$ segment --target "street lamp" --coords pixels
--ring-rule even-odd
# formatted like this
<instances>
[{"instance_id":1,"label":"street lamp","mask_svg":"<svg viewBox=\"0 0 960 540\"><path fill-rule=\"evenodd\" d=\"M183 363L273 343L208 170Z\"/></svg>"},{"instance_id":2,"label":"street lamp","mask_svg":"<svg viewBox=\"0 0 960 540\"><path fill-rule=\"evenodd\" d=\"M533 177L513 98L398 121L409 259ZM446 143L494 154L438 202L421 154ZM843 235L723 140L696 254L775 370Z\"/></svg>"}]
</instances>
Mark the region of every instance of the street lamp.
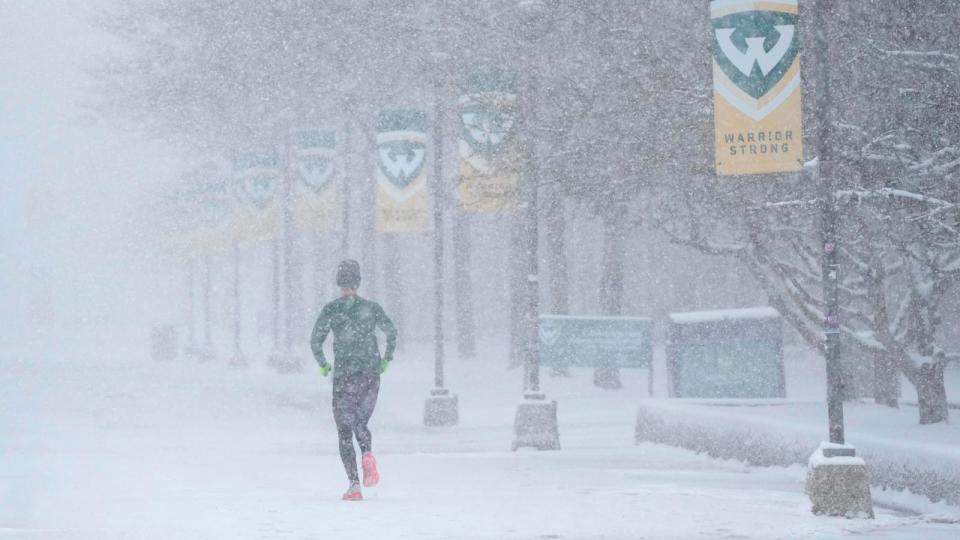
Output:
<instances>
[{"instance_id":1,"label":"street lamp","mask_svg":"<svg viewBox=\"0 0 960 540\"><path fill-rule=\"evenodd\" d=\"M444 304L443 285L443 214L446 202L443 174L443 125L444 119L442 102L444 85L442 63L450 56L445 53L436 51L431 54L435 73L434 88L434 154L435 163L433 179L434 257L434 290L435 300L434 323L434 379L435 387L426 400L424 410L424 425L429 426L444 426L453 425L458 422L458 397L451 394L444 384L444 367L443 308Z\"/></svg>"},{"instance_id":2,"label":"street lamp","mask_svg":"<svg viewBox=\"0 0 960 540\"><path fill-rule=\"evenodd\" d=\"M545 20L545 6L540 0L520 0L517 5L521 12L521 26L528 35L524 49L527 69L527 83L522 90L520 123L524 144L526 164L521 184L521 208L524 212L523 221L523 263L526 276L523 323L524 329L524 370L523 401L518 405L515 417L513 450L523 447L532 447L542 450L555 450L560 448L556 401L548 401L540 389L539 362L539 265L538 254L539 234L538 211L539 166L535 154L535 142L530 127L535 113L539 87L538 71L534 64L535 55L530 52L531 44L545 32L539 27Z\"/></svg>"},{"instance_id":3,"label":"street lamp","mask_svg":"<svg viewBox=\"0 0 960 540\"><path fill-rule=\"evenodd\" d=\"M296 245L296 234L293 211L294 195L294 178L298 173L295 162L295 143L294 116L292 110L286 109L281 112L277 130L282 141L281 152L279 158L281 229L272 244L273 282L273 303L274 307L273 328L274 350L269 359L270 364L281 373L301 372L305 363L293 350L295 334L294 327L294 320L299 314L297 300L300 295L299 282L295 283L299 276L299 261ZM285 311L281 324L281 311Z\"/></svg>"},{"instance_id":4,"label":"street lamp","mask_svg":"<svg viewBox=\"0 0 960 540\"><path fill-rule=\"evenodd\" d=\"M242 346L242 328L241 319L242 310L240 281L241 279L241 257L239 241L234 239L232 243L232 252L231 256L232 264L232 288L233 316L233 353L229 362L232 367L244 367L249 364L243 353Z\"/></svg>"},{"instance_id":5,"label":"street lamp","mask_svg":"<svg viewBox=\"0 0 960 540\"><path fill-rule=\"evenodd\" d=\"M824 307L823 321L827 386L829 442L823 442L810 458L805 489L811 500L813 512L845 516L854 513L862 513L874 517L866 463L857 457L853 446L845 444L842 393L843 384L840 366L840 342L839 297L840 277L838 257L839 217L835 199L835 187L832 168L833 158L830 138L833 120L830 114L832 103L828 32L830 18L824 12L833 8L833 0L817 0L814 13L815 49L817 56L817 91L816 109L818 120L818 178L821 197L820 224L822 249L821 266Z\"/></svg>"}]
</instances>

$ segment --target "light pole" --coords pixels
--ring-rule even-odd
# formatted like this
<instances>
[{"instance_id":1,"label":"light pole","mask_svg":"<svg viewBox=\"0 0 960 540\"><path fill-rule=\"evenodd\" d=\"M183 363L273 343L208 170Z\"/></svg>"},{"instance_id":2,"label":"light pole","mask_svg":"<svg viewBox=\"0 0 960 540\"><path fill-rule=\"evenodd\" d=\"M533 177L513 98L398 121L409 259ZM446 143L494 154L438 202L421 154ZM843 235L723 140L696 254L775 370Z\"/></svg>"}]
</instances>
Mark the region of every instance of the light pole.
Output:
<instances>
[{"instance_id":1,"label":"light pole","mask_svg":"<svg viewBox=\"0 0 960 540\"><path fill-rule=\"evenodd\" d=\"M200 360L207 361L211 361L216 359L216 354L212 347L211 310L212 268L211 254L207 253L203 257L204 271L202 284L203 302L203 328L204 338L203 353Z\"/></svg>"},{"instance_id":2,"label":"light pole","mask_svg":"<svg viewBox=\"0 0 960 540\"><path fill-rule=\"evenodd\" d=\"M184 348L184 355L193 358L197 353L196 334L195 335L196 321L195 315L196 307L195 280L195 256L189 255L187 259L187 290L188 294L186 310L187 318L187 341Z\"/></svg>"},{"instance_id":3,"label":"light pole","mask_svg":"<svg viewBox=\"0 0 960 540\"><path fill-rule=\"evenodd\" d=\"M241 257L239 241L234 239L232 247L232 270L233 322L233 354L230 360L230 365L236 367L244 367L248 365L248 361L243 354L242 347L242 325L241 290L240 285L241 263Z\"/></svg>"},{"instance_id":4,"label":"light pole","mask_svg":"<svg viewBox=\"0 0 960 540\"><path fill-rule=\"evenodd\" d=\"M830 110L832 105L828 26L830 18L824 12L833 8L833 0L817 0L814 16L815 48L817 56L817 85L816 113L818 118L818 169L821 204L820 213L820 227L822 247L821 260L822 283L824 299L824 317L823 321L828 405L829 443L822 443L810 459L805 490L811 499L813 513L846 516L857 513L874 516L866 463L856 456L855 447L845 444L842 395L843 383L840 367L839 262L837 257L839 234L839 216L835 199L835 185L832 168L833 162L831 143L832 121Z\"/></svg>"},{"instance_id":5,"label":"light pole","mask_svg":"<svg viewBox=\"0 0 960 540\"><path fill-rule=\"evenodd\" d=\"M297 132L291 128L287 130L287 145L284 153L285 163L283 170L282 210L283 230L283 256L284 312L283 347L282 352L284 359L283 365L286 371L300 372L303 365L302 359L294 353L294 344L298 335L299 326L296 322L302 319L302 313L300 301L302 294L301 260L297 240L298 233L294 218L295 181L299 180L299 170L296 164L297 157L295 153ZM292 126L292 120L286 124Z\"/></svg>"},{"instance_id":6,"label":"light pole","mask_svg":"<svg viewBox=\"0 0 960 540\"><path fill-rule=\"evenodd\" d=\"M837 259L838 243L838 225L839 217L834 195L835 189L832 167L833 163L832 150L829 140L832 128L829 110L832 104L830 62L828 56L827 26L822 11L828 7L823 0L818 0L815 16L815 26L818 59L817 82L820 87L817 97L818 134L817 138L820 198L822 204L820 218L822 253L821 269L825 311L823 324L825 337L825 358L827 377L827 386L829 437L831 443L841 444L845 443L843 409L843 383L840 362L839 277L839 264Z\"/></svg>"},{"instance_id":7,"label":"light pole","mask_svg":"<svg viewBox=\"0 0 960 540\"><path fill-rule=\"evenodd\" d=\"M521 88L520 131L523 143L523 154L526 161L521 186L521 208L524 212L522 238L524 272L526 276L523 316L524 393L515 415L513 450L523 447L532 447L542 450L560 450L556 401L548 401L540 389L539 364L539 272L538 249L539 240L538 199L540 172L536 154L536 140L530 127L534 122L539 88L539 75L534 63L535 55L530 53L531 44L527 43L525 49L527 84ZM527 41L532 42L542 34L543 30L533 27L546 20L545 6L538 0L520 0L517 5L523 12L521 25L532 34Z\"/></svg>"},{"instance_id":8,"label":"light pole","mask_svg":"<svg viewBox=\"0 0 960 540\"><path fill-rule=\"evenodd\" d=\"M296 242L297 234L293 211L294 195L294 177L300 173L296 167L295 144L296 132L293 128L294 122L292 113L288 110L281 115L281 132L284 141L279 158L281 228L273 243L273 287L274 317L273 321L274 343L274 351L270 358L270 362L279 372L286 373L303 371L303 361L293 350L296 326L295 319L301 316L300 305L298 301L302 289L299 274L300 266ZM281 310L284 311L281 323Z\"/></svg>"},{"instance_id":9,"label":"light pole","mask_svg":"<svg viewBox=\"0 0 960 540\"><path fill-rule=\"evenodd\" d=\"M458 398L447 390L444 383L444 364L443 309L444 305L443 284L443 215L446 204L445 187L443 176L443 99L444 81L441 63L449 56L441 52L432 53L435 74L434 87L434 157L435 161L433 179L434 261L434 297L435 301L434 322L434 381L435 387L426 401L424 409L424 424L428 426L446 426L455 424L459 421L458 408Z\"/></svg>"}]
</instances>

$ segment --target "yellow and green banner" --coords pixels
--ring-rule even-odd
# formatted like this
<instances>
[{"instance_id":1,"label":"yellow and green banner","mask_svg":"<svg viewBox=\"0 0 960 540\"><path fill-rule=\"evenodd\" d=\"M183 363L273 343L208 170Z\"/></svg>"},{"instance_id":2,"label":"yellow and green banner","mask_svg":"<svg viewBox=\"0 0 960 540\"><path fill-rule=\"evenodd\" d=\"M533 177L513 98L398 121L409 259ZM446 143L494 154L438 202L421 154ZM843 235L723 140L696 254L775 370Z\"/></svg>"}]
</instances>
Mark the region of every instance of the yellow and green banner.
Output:
<instances>
[{"instance_id":1,"label":"yellow and green banner","mask_svg":"<svg viewBox=\"0 0 960 540\"><path fill-rule=\"evenodd\" d=\"M296 132L295 158L298 176L297 180L294 184L294 212L297 225L300 230L324 232L335 230L338 222L336 181L338 170L336 159L336 133L331 130L307 129Z\"/></svg>"},{"instance_id":2,"label":"yellow and green banner","mask_svg":"<svg viewBox=\"0 0 960 540\"><path fill-rule=\"evenodd\" d=\"M188 170L184 174L179 186L168 201L170 213L167 217L169 229L166 233L170 248L176 253L187 254L220 250L226 248L231 234L229 228L232 203L228 184L221 169L215 163L211 162Z\"/></svg>"},{"instance_id":3,"label":"yellow and green banner","mask_svg":"<svg viewBox=\"0 0 960 540\"><path fill-rule=\"evenodd\" d=\"M716 171L718 175L739 175L799 171L802 166L801 82L798 7L797 0L711 0L711 8L715 123L715 149Z\"/></svg>"},{"instance_id":4,"label":"yellow and green banner","mask_svg":"<svg viewBox=\"0 0 960 540\"><path fill-rule=\"evenodd\" d=\"M274 238L279 234L280 225L281 172L278 155L274 153L249 153L238 156L234 161L234 194L236 202L233 218L233 230L239 240L249 241L264 240Z\"/></svg>"},{"instance_id":5,"label":"yellow and green banner","mask_svg":"<svg viewBox=\"0 0 960 540\"><path fill-rule=\"evenodd\" d=\"M459 109L462 128L459 143L459 179L458 192L460 209L466 212L487 212L512 211L516 205L519 176L522 160L516 133L518 114L517 96L515 90L516 78L514 73L499 67L486 65L474 68L467 74L464 94L459 98Z\"/></svg>"},{"instance_id":6,"label":"yellow and green banner","mask_svg":"<svg viewBox=\"0 0 960 540\"><path fill-rule=\"evenodd\" d=\"M195 225L190 236L190 245L191 251L215 251L225 249L230 240L229 220L232 207L232 203L227 183L222 178L214 177L208 179L196 187L192 194L195 211L194 217Z\"/></svg>"},{"instance_id":7,"label":"yellow and green banner","mask_svg":"<svg viewBox=\"0 0 960 540\"><path fill-rule=\"evenodd\" d=\"M421 111L400 109L382 111L377 118L375 169L376 187L376 208L375 221L377 231L387 233L421 232L426 228L428 213L428 195L427 190L425 114Z\"/></svg>"}]
</instances>

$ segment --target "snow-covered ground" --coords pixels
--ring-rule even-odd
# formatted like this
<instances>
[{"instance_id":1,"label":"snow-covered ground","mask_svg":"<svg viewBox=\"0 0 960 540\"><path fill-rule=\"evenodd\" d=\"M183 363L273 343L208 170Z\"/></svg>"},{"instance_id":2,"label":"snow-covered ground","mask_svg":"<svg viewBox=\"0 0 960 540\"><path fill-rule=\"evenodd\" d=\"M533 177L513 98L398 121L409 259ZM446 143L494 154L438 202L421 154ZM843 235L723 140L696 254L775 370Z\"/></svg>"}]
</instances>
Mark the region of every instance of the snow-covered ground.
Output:
<instances>
[{"instance_id":1,"label":"snow-covered ground","mask_svg":"<svg viewBox=\"0 0 960 540\"><path fill-rule=\"evenodd\" d=\"M98 353L92 344L53 341L46 350L0 352L0 538L413 538L565 538L843 538L960 538L959 515L942 508L924 514L879 507L876 520L849 520L811 516L803 489L803 468L757 468L712 459L667 446L632 444L636 405L646 394L645 373L627 372L624 391L605 392L592 388L588 371L576 371L570 379L543 378L548 397L559 400L562 452L509 451L514 409L520 395L520 372L506 369L502 347L487 346L488 355L471 360L450 359L447 385L461 397L461 424L455 428L429 429L422 427L422 407L433 380L430 347L408 346L385 376L381 400L371 426L384 481L359 504L339 501L346 483L339 460L329 403L330 386L311 365L300 375L277 375L259 358L247 370L230 370L221 362L199 365L182 361L158 365L148 360L143 344Z\"/></svg>"}]
</instances>

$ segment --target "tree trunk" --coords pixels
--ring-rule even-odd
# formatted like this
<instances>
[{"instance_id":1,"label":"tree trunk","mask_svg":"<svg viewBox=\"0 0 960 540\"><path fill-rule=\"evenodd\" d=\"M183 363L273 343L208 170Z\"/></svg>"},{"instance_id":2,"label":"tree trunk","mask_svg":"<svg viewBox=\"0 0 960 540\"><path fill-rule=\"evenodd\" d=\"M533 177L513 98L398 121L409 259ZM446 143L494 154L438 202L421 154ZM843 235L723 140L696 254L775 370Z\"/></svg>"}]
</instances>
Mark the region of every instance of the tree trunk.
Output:
<instances>
[{"instance_id":1,"label":"tree trunk","mask_svg":"<svg viewBox=\"0 0 960 540\"><path fill-rule=\"evenodd\" d=\"M361 209L359 213L361 217L360 230L361 245L360 256L362 283L363 289L360 294L372 299L377 299L379 294L376 263L377 259L377 235L375 219L376 215L376 181L360 182L362 186L360 197ZM367 135L362 138L364 145L363 156L375 156L376 146L373 130L368 130ZM367 161L366 169L361 177L375 177L369 161Z\"/></svg>"},{"instance_id":2,"label":"tree trunk","mask_svg":"<svg viewBox=\"0 0 960 540\"><path fill-rule=\"evenodd\" d=\"M876 403L882 405L898 409L899 405L898 400L900 391L899 376L899 371L896 360L892 355L880 353L875 355L873 364L874 370L874 398Z\"/></svg>"},{"instance_id":3,"label":"tree trunk","mask_svg":"<svg viewBox=\"0 0 960 540\"><path fill-rule=\"evenodd\" d=\"M552 186L546 190L546 200L544 205L547 243L547 264L549 268L549 282L550 314L565 315L569 313L569 280L566 256L566 244L565 240L566 222L563 203L558 188ZM553 366L550 371L550 376L569 376L569 369L561 366Z\"/></svg>"},{"instance_id":4,"label":"tree trunk","mask_svg":"<svg viewBox=\"0 0 960 540\"><path fill-rule=\"evenodd\" d=\"M400 270L401 256L400 238L395 234L383 234L383 254L384 258L383 279L387 312L402 335L405 328L404 322L403 295L404 287Z\"/></svg>"},{"instance_id":5,"label":"tree trunk","mask_svg":"<svg viewBox=\"0 0 960 540\"><path fill-rule=\"evenodd\" d=\"M609 213L604 216L604 250L602 260L602 270L600 294L600 302L603 315L612 316L621 315L624 286L623 281L624 241L626 214L626 204L617 204ZM600 388L609 389L617 389L622 388L619 371L617 367L597 367L594 373L594 384Z\"/></svg>"},{"instance_id":6,"label":"tree trunk","mask_svg":"<svg viewBox=\"0 0 960 540\"><path fill-rule=\"evenodd\" d=\"M548 248L547 253L550 279L549 284L550 307L552 314L560 315L569 314L569 281L566 254L566 244L565 240L566 222L563 203L556 187L551 187L547 192L547 199L544 204L546 216L546 229Z\"/></svg>"},{"instance_id":7,"label":"tree trunk","mask_svg":"<svg viewBox=\"0 0 960 540\"><path fill-rule=\"evenodd\" d=\"M311 316L316 317L326 302L333 298L333 294L327 291L331 290L333 279L331 273L326 271L328 266L325 262L333 258L328 256L328 252L325 248L325 243L323 235L316 231L313 236L313 245L312 264L313 274L311 278L314 291L311 306Z\"/></svg>"},{"instance_id":8,"label":"tree trunk","mask_svg":"<svg viewBox=\"0 0 960 540\"><path fill-rule=\"evenodd\" d=\"M469 217L458 209L453 217L453 248L456 324L458 351L461 358L473 358L476 353L476 334L474 314L473 289L471 273L471 241Z\"/></svg>"},{"instance_id":9,"label":"tree trunk","mask_svg":"<svg viewBox=\"0 0 960 540\"><path fill-rule=\"evenodd\" d=\"M509 368L514 369L523 365L523 326L522 322L524 302L523 257L522 235L523 225L521 212L516 212L513 217L509 251L511 255L509 262L510 318Z\"/></svg>"},{"instance_id":10,"label":"tree trunk","mask_svg":"<svg viewBox=\"0 0 960 540\"><path fill-rule=\"evenodd\" d=\"M842 399L848 401L870 398L876 396L876 389L874 377L875 370L872 362L860 355L850 353L849 349L845 349L848 354L843 355L840 362L843 380Z\"/></svg>"},{"instance_id":11,"label":"tree trunk","mask_svg":"<svg viewBox=\"0 0 960 540\"><path fill-rule=\"evenodd\" d=\"M929 362L921 365L916 372L915 385L918 397L919 420L922 425L946 422L948 418L948 407L944 379L944 362Z\"/></svg>"}]
</instances>

